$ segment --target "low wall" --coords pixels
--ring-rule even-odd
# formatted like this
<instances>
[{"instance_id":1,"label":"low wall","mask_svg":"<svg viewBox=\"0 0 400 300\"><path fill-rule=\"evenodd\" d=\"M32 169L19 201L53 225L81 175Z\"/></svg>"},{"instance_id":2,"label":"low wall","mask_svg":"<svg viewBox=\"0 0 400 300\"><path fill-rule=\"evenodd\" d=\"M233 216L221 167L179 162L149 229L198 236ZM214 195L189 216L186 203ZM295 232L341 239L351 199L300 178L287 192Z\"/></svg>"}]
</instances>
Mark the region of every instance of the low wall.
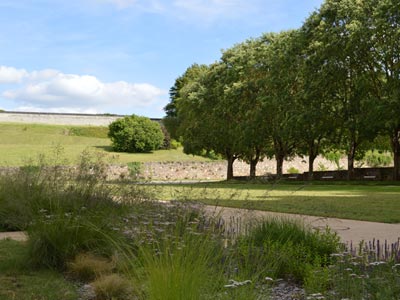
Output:
<instances>
[{"instance_id":1,"label":"low wall","mask_svg":"<svg viewBox=\"0 0 400 300\"><path fill-rule=\"evenodd\" d=\"M59 113L36 113L28 112L30 113L20 112L0 112L0 122L17 123L28 123L41 124L64 125L101 126L108 126L112 122L119 118L124 117L120 115L113 116L103 115L77 114Z\"/></svg>"}]
</instances>

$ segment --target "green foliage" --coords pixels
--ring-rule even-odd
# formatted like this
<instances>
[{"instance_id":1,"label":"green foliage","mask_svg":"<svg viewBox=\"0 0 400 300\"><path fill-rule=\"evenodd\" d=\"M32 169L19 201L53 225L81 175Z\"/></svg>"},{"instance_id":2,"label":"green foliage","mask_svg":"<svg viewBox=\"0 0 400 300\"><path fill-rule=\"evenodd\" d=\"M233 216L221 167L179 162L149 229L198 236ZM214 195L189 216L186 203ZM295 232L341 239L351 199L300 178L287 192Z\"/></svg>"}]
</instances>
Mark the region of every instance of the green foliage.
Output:
<instances>
[{"instance_id":1,"label":"green foliage","mask_svg":"<svg viewBox=\"0 0 400 300\"><path fill-rule=\"evenodd\" d=\"M170 144L170 148L173 149L178 149L178 148L182 147L182 144L178 141L174 139L172 139Z\"/></svg>"},{"instance_id":2,"label":"green foliage","mask_svg":"<svg viewBox=\"0 0 400 300\"><path fill-rule=\"evenodd\" d=\"M373 150L374 151L368 151L365 155L363 159L363 160L368 166L373 167L384 167L388 166L393 162L393 158L391 154L387 152L385 152Z\"/></svg>"},{"instance_id":3,"label":"green foliage","mask_svg":"<svg viewBox=\"0 0 400 300\"><path fill-rule=\"evenodd\" d=\"M108 127L100 126L81 126L79 127L73 127L69 128L69 135L96 138L107 138L108 136Z\"/></svg>"},{"instance_id":4,"label":"green foliage","mask_svg":"<svg viewBox=\"0 0 400 300\"><path fill-rule=\"evenodd\" d=\"M329 151L324 153L323 152L323 157L329 161L335 164L337 170L342 170L343 168L340 164L340 159L342 158L343 154L339 151Z\"/></svg>"},{"instance_id":5,"label":"green foliage","mask_svg":"<svg viewBox=\"0 0 400 300\"><path fill-rule=\"evenodd\" d=\"M171 149L171 137L168 131L165 126L161 122L160 126L164 137L163 142L160 148L166 150Z\"/></svg>"},{"instance_id":6,"label":"green foliage","mask_svg":"<svg viewBox=\"0 0 400 300\"><path fill-rule=\"evenodd\" d=\"M170 300L203 299L206 293L212 295L215 290L215 284L220 282L218 270L215 267L221 255L218 251L214 242L206 233L195 235L188 232L183 235L183 237L176 240L176 236L164 243L160 243L156 248L141 248L141 255L143 262L143 266L146 273L148 299L153 300Z\"/></svg>"},{"instance_id":7,"label":"green foliage","mask_svg":"<svg viewBox=\"0 0 400 300\"><path fill-rule=\"evenodd\" d=\"M300 172L297 168L293 167L291 167L287 169L287 173L290 174L299 174Z\"/></svg>"},{"instance_id":8,"label":"green foliage","mask_svg":"<svg viewBox=\"0 0 400 300\"><path fill-rule=\"evenodd\" d=\"M116 235L109 226L110 219L105 215L102 216L98 214L94 216L71 213L61 212L58 214L46 214L41 218L37 218L28 229L29 238L28 242L30 262L37 267L43 267L59 269L64 269L67 262L81 252L90 251L107 256L111 256L113 251L113 246L106 237Z\"/></svg>"},{"instance_id":9,"label":"green foliage","mask_svg":"<svg viewBox=\"0 0 400 300\"><path fill-rule=\"evenodd\" d=\"M128 166L129 174L131 178L136 179L140 176L142 169L142 163L138 162L130 162L126 165Z\"/></svg>"},{"instance_id":10,"label":"green foliage","mask_svg":"<svg viewBox=\"0 0 400 300\"><path fill-rule=\"evenodd\" d=\"M114 150L118 152L128 152L132 153L149 152L159 149L163 142L164 136L159 123L150 120L149 118L133 115L118 119L109 125L109 131L108 135L111 139Z\"/></svg>"},{"instance_id":11,"label":"green foliage","mask_svg":"<svg viewBox=\"0 0 400 300\"><path fill-rule=\"evenodd\" d=\"M255 225L246 236L239 239L236 250L243 259L239 260L238 270L244 269L244 273L248 276L253 273L259 276L265 276L265 274L274 278L283 278L293 279L301 282L305 280L309 268L319 262L320 266L329 263L330 254L335 253L339 248L339 240L338 236L327 229L323 232L315 231L296 221L281 219L270 219Z\"/></svg>"}]
</instances>

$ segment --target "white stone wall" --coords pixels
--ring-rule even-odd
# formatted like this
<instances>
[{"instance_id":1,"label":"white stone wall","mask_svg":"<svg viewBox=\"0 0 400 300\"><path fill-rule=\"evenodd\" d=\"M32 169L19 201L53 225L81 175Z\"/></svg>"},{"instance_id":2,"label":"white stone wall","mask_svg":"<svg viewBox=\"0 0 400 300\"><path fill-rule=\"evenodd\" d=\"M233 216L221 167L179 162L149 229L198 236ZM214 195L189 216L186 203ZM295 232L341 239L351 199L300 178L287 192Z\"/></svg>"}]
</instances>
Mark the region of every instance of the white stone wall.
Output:
<instances>
[{"instance_id":1,"label":"white stone wall","mask_svg":"<svg viewBox=\"0 0 400 300\"><path fill-rule=\"evenodd\" d=\"M34 113L7 112L0 112L0 122L17 123L27 123L42 124L65 125L76 125L99 126L108 126L112 122L119 118L124 117L122 116L93 115L77 114Z\"/></svg>"}]
</instances>

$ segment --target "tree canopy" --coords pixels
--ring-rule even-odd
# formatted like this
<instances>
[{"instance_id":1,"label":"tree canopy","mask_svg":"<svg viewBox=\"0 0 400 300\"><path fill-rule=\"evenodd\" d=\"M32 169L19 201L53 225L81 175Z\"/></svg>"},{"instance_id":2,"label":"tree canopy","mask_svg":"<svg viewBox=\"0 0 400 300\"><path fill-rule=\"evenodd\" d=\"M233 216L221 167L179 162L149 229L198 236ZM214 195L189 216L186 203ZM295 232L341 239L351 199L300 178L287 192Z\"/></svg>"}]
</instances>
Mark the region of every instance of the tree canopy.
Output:
<instances>
[{"instance_id":1,"label":"tree canopy","mask_svg":"<svg viewBox=\"0 0 400 300\"><path fill-rule=\"evenodd\" d=\"M228 178L233 178L233 163L237 158L250 163L250 175L255 176L257 163L265 157L275 157L277 164L277 174L281 176L283 161L294 155L306 155L309 159L309 174L312 179L314 159L322 152L332 150L344 151L347 155L349 180L354 176L354 160L363 156L366 150L376 148L375 139L387 136L394 154L394 179L400 178L400 50L400 2L393 0L325 0L321 7L310 15L299 29L274 33L264 34L257 38L247 40L223 51L220 60L210 65L192 65L176 81L170 92L171 101L166 107L166 126L174 137L182 137L185 152L196 154L202 151L213 151L225 157L228 162Z\"/></svg>"}]
</instances>

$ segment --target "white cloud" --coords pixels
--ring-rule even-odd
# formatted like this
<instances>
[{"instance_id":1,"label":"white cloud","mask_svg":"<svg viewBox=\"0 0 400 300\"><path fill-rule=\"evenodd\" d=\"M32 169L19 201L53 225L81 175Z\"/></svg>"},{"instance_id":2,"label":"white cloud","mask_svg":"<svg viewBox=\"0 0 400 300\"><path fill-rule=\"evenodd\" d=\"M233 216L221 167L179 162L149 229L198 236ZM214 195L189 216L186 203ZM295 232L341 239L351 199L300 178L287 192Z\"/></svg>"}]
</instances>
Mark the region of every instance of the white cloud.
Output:
<instances>
[{"instance_id":1,"label":"white cloud","mask_svg":"<svg viewBox=\"0 0 400 300\"><path fill-rule=\"evenodd\" d=\"M27 75L28 77L28 73L26 70L22 69L18 69L11 67L4 66L0 66L0 84L3 83L16 83L21 82Z\"/></svg>"},{"instance_id":2,"label":"white cloud","mask_svg":"<svg viewBox=\"0 0 400 300\"><path fill-rule=\"evenodd\" d=\"M94 112L99 113L123 110L135 112L137 109L157 107L161 104L166 97L167 92L157 87L147 83L131 83L123 81L111 82L103 82L94 76L88 75L65 74L55 70L40 70L42 71L25 72L23 78L19 80L20 84L17 88L7 90L2 92L2 97L15 102L18 106L18 110L33 111L74 112Z\"/></svg>"}]
</instances>

